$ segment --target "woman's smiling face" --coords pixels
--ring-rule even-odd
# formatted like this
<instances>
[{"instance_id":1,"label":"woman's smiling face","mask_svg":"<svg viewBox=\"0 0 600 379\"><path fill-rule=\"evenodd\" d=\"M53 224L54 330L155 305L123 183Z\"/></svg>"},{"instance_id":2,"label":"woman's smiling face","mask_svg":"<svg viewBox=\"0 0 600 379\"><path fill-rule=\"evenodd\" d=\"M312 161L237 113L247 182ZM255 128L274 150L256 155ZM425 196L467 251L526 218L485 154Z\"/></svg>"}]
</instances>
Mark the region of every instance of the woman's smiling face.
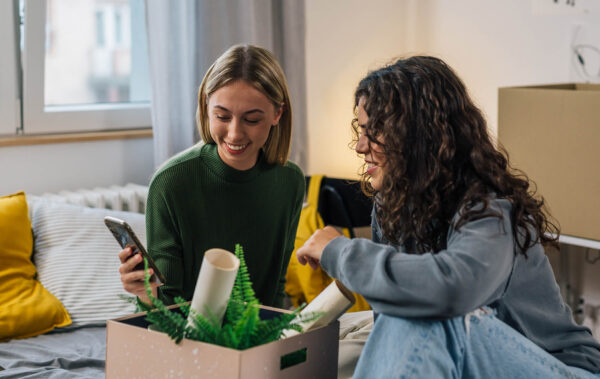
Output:
<instances>
[{"instance_id":1,"label":"woman's smiling face","mask_svg":"<svg viewBox=\"0 0 600 379\"><path fill-rule=\"evenodd\" d=\"M245 81L237 80L220 88L211 94L207 105L209 116L209 123L210 133L217 146L220 158L229 166L238 170L248 170L256 164L259 152L267 140L271 127L276 127L283 111L283 104L276 108L266 95Z\"/></svg>"}]
</instances>

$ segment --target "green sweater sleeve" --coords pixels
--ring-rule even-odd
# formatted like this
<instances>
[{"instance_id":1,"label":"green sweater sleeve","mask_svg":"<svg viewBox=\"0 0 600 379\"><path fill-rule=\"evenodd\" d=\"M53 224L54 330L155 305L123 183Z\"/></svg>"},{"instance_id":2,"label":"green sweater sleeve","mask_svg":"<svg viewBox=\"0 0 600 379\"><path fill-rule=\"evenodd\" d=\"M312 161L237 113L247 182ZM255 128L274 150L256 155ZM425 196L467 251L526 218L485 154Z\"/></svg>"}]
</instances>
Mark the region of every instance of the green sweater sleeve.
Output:
<instances>
[{"instance_id":1,"label":"green sweater sleeve","mask_svg":"<svg viewBox=\"0 0 600 379\"><path fill-rule=\"evenodd\" d=\"M294 202L294 211L293 216L290 220L289 232L289 236L287 240L287 245L285 246L283 264L281 270L275 302L279 308L282 306L285 295L284 288L285 290L286 274L291 255L294 249L296 233L297 232L300 215L304 198L304 175L302 174L301 188L302 188Z\"/></svg>"},{"instance_id":2,"label":"green sweater sleeve","mask_svg":"<svg viewBox=\"0 0 600 379\"><path fill-rule=\"evenodd\" d=\"M157 177L150 185L147 202L146 223L148 250L155 262L158 268L166 279L166 283L162 286L158 288L158 297L166 304L173 304L175 296L183 296L183 268L182 245L177 236L179 235L178 231L177 222L169 203L166 199L167 194L163 191L165 186L161 185L161 178Z\"/></svg>"}]
</instances>

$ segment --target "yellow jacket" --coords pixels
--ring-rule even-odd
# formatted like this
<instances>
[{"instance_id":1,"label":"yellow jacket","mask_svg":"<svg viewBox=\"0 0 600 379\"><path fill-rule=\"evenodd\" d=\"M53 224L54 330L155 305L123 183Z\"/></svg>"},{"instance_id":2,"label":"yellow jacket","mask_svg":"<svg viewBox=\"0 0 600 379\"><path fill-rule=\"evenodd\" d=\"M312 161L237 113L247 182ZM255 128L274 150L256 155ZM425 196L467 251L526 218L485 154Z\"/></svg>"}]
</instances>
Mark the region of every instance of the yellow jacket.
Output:
<instances>
[{"instance_id":1,"label":"yellow jacket","mask_svg":"<svg viewBox=\"0 0 600 379\"><path fill-rule=\"evenodd\" d=\"M301 265L297 260L295 253L315 231L325 226L322 218L318 212L318 205L320 186L324 175L313 175L310 180L308 188L307 201L301 212L300 218L295 241L294 251L291 256L287 271L286 278L285 292L290 298L292 303L296 308L304 302L309 303L334 280L323 270L320 267L314 270L308 265ZM355 293L356 302L347 312L354 312L372 309L363 297ZM349 233L347 229L343 229L343 233L348 237Z\"/></svg>"}]
</instances>

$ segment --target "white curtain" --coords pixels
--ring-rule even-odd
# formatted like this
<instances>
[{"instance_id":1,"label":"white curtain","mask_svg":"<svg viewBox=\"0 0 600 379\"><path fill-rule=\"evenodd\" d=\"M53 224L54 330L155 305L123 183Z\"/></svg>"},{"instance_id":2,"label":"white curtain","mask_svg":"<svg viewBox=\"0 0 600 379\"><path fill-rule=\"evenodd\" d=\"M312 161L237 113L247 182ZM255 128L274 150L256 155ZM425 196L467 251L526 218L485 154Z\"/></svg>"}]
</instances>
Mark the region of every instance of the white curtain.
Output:
<instances>
[{"instance_id":1,"label":"white curtain","mask_svg":"<svg viewBox=\"0 0 600 379\"><path fill-rule=\"evenodd\" d=\"M159 166L170 157L194 144L199 138L195 123L195 112L197 104L197 90L206 71L215 59L233 44L244 43L259 45L272 51L280 61L287 77L294 115L294 130L290 159L304 169L306 164L306 135L305 60L304 41L305 35L304 0L145 0L150 72L152 88L152 114L155 166Z\"/></svg>"}]
</instances>

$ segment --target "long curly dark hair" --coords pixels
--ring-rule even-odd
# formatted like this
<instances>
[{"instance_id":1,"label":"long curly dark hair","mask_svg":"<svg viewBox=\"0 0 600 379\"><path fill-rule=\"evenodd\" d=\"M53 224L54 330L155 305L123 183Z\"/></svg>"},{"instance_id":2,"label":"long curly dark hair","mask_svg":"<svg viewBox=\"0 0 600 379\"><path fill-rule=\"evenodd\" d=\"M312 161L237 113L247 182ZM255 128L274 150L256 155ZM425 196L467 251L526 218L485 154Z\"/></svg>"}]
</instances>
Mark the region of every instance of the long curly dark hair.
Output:
<instances>
[{"instance_id":1,"label":"long curly dark hair","mask_svg":"<svg viewBox=\"0 0 600 379\"><path fill-rule=\"evenodd\" d=\"M361 98L365 98L364 108L369 119L364 131L371 144L379 144L385 158L385 175L380 189L376 193L369 183L370 177L363 166L362 178L363 188L369 195L375 195L377 218L386 239L397 244L413 240L416 254L431 251L435 253L446 248L446 236L451 226L457 229L470 221L490 216L503 216L489 207L491 194L509 200L512 205L511 217L512 233L521 253L526 255L527 249L537 243L556 246L560 229L551 220L542 199L530 185L528 177L524 173L509 166L508 155L503 147L496 148L489 134L483 115L470 98L463 83L450 67L438 58L426 56L412 56L371 72L360 82L355 93L355 111ZM356 119L352 122L355 145L358 140L360 128ZM461 211L455 224L450 225L457 211ZM383 143L376 141L381 136Z\"/></svg>"}]
</instances>

